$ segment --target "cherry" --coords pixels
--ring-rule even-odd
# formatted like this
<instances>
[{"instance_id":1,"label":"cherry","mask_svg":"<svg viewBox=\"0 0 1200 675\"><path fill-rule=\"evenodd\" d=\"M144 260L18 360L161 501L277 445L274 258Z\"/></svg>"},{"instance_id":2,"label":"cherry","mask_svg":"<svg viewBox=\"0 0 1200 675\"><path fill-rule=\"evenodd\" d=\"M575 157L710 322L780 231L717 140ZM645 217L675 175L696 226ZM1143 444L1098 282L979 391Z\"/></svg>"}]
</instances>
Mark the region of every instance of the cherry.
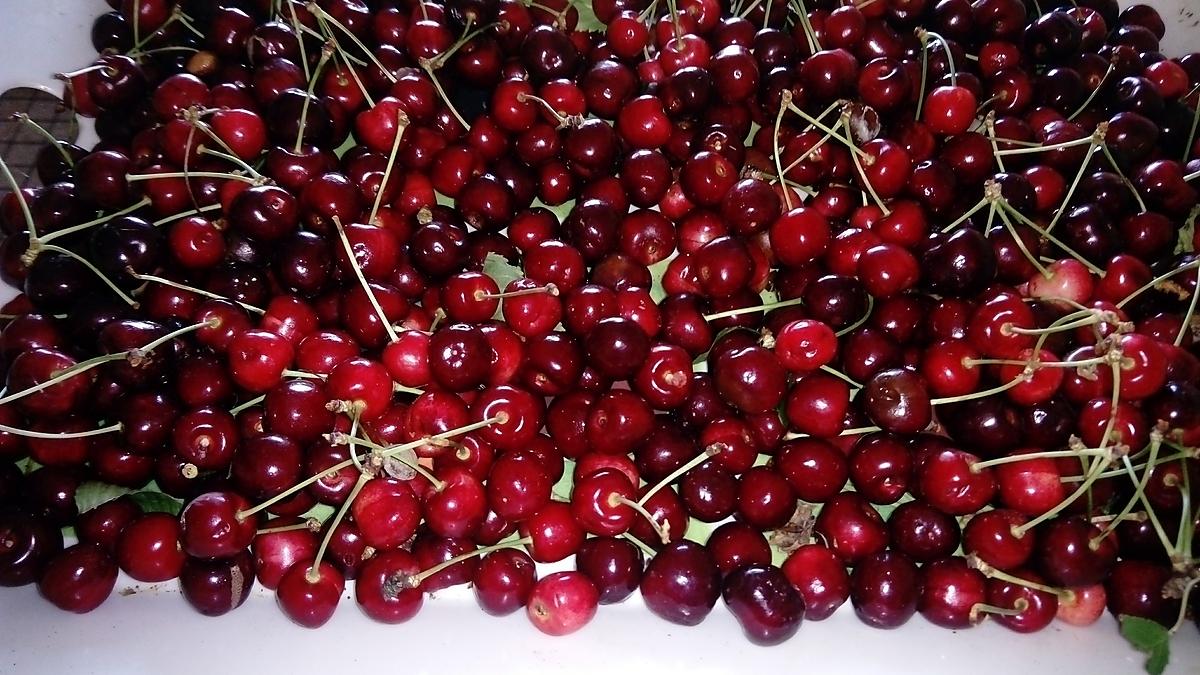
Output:
<instances>
[{"instance_id":1,"label":"cherry","mask_svg":"<svg viewBox=\"0 0 1200 675\"><path fill-rule=\"evenodd\" d=\"M847 564L855 564L883 550L887 545L887 529L883 519L865 498L854 492L843 492L827 501L818 514L814 531L823 537L833 551Z\"/></svg>"},{"instance_id":2,"label":"cherry","mask_svg":"<svg viewBox=\"0 0 1200 675\"><path fill-rule=\"evenodd\" d=\"M857 564L850 580L850 599L858 617L870 626L881 628L895 628L907 622L916 611L921 595L921 583L920 572L914 563L901 553L890 551L883 551L866 558Z\"/></svg>"},{"instance_id":3,"label":"cherry","mask_svg":"<svg viewBox=\"0 0 1200 675\"><path fill-rule=\"evenodd\" d=\"M256 533L256 520L241 513L251 507L244 497L232 492L208 492L197 497L187 504L180 514L180 540L186 553L190 556L201 558L218 559L233 557L249 546Z\"/></svg>"},{"instance_id":4,"label":"cherry","mask_svg":"<svg viewBox=\"0 0 1200 675\"><path fill-rule=\"evenodd\" d=\"M961 529L957 520L920 501L912 501L898 505L892 513L888 520L891 547L904 554L916 562L924 564L948 557L959 547Z\"/></svg>"},{"instance_id":5,"label":"cherry","mask_svg":"<svg viewBox=\"0 0 1200 675\"><path fill-rule=\"evenodd\" d=\"M1040 529L1036 552L1040 571L1051 583L1066 586L1086 586L1101 582L1109 573L1117 558L1117 546L1111 537L1099 538L1100 530L1093 525L1079 518L1071 517L1052 521Z\"/></svg>"},{"instance_id":6,"label":"cherry","mask_svg":"<svg viewBox=\"0 0 1200 675\"><path fill-rule=\"evenodd\" d=\"M95 544L80 543L62 550L49 559L38 580L38 589L42 596L60 609L80 614L89 612L97 608L111 595L117 581L118 567L112 556Z\"/></svg>"},{"instance_id":7,"label":"cherry","mask_svg":"<svg viewBox=\"0 0 1200 675\"><path fill-rule=\"evenodd\" d=\"M1036 538L1027 534L1019 536L1012 530L1027 523L1027 518L1017 512L1005 509L995 509L975 514L966 524L963 530L963 545L964 551L1003 571L1010 571L1024 565L1032 556Z\"/></svg>"},{"instance_id":8,"label":"cherry","mask_svg":"<svg viewBox=\"0 0 1200 675\"><path fill-rule=\"evenodd\" d=\"M251 548L254 556L254 565L258 581L266 588L274 590L285 572L296 562L303 559L311 559L316 553L318 542L313 531L307 527L297 528L295 519L282 518L266 523L264 530L256 536Z\"/></svg>"},{"instance_id":9,"label":"cherry","mask_svg":"<svg viewBox=\"0 0 1200 675\"><path fill-rule=\"evenodd\" d=\"M220 616L240 607L250 595L254 583L255 573L254 561L249 552L243 551L232 557L218 560L208 560L188 556L180 573L180 588L183 596L192 607L205 616Z\"/></svg>"},{"instance_id":10,"label":"cherry","mask_svg":"<svg viewBox=\"0 0 1200 675\"><path fill-rule=\"evenodd\" d=\"M721 589L720 571L706 550L693 542L684 540L667 545L652 558L647 566L640 586L643 599L653 613L670 622L688 626L699 624L708 616L720 595Z\"/></svg>"},{"instance_id":11,"label":"cherry","mask_svg":"<svg viewBox=\"0 0 1200 675\"><path fill-rule=\"evenodd\" d=\"M316 563L310 559L294 563L283 576L276 591L277 603L282 611L293 621L306 628L317 628L324 624L332 617L344 588L344 577L331 563L325 562Z\"/></svg>"},{"instance_id":12,"label":"cherry","mask_svg":"<svg viewBox=\"0 0 1200 675\"><path fill-rule=\"evenodd\" d=\"M976 624L979 618L974 610L977 605L985 603L987 598L987 581L982 573L968 566L963 558L947 557L926 563L921 570L921 593L917 609L926 619L938 626L953 629L967 628Z\"/></svg>"},{"instance_id":13,"label":"cherry","mask_svg":"<svg viewBox=\"0 0 1200 675\"><path fill-rule=\"evenodd\" d=\"M722 593L725 602L741 625L746 636L753 643L765 646L779 644L787 640L798 631L805 612L805 603L803 597L790 583L788 579L778 567L761 564L741 566L727 576L724 582Z\"/></svg>"},{"instance_id":14,"label":"cherry","mask_svg":"<svg viewBox=\"0 0 1200 675\"><path fill-rule=\"evenodd\" d=\"M759 529L746 523L733 521L721 525L711 533L705 545L723 575L728 575L738 569L748 565L769 565L771 561L771 550L766 538Z\"/></svg>"},{"instance_id":15,"label":"cherry","mask_svg":"<svg viewBox=\"0 0 1200 675\"><path fill-rule=\"evenodd\" d=\"M351 507L350 511L365 542L374 548L384 550L393 549L408 541L416 532L421 518L420 504L409 483L390 477L380 477L365 481Z\"/></svg>"},{"instance_id":16,"label":"cherry","mask_svg":"<svg viewBox=\"0 0 1200 675\"><path fill-rule=\"evenodd\" d=\"M166 581L178 577L184 565L186 557L180 544L180 525L178 519L166 513L148 513L130 523L123 531L117 544L116 559L122 571L137 580L149 583Z\"/></svg>"},{"instance_id":17,"label":"cherry","mask_svg":"<svg viewBox=\"0 0 1200 675\"><path fill-rule=\"evenodd\" d=\"M13 507L5 507L0 512L0 586L19 586L29 584L40 578L47 565L63 548L63 537L59 528L45 516Z\"/></svg>"},{"instance_id":18,"label":"cherry","mask_svg":"<svg viewBox=\"0 0 1200 675\"><path fill-rule=\"evenodd\" d=\"M558 636L570 634L580 629L595 616L599 594L594 584L582 573L574 571L554 572L534 583L526 608L528 617L537 629L549 635Z\"/></svg>"},{"instance_id":19,"label":"cherry","mask_svg":"<svg viewBox=\"0 0 1200 675\"><path fill-rule=\"evenodd\" d=\"M502 616L510 614L527 605L536 582L536 570L533 560L523 551L511 548L494 551L482 557L473 577L472 586L477 602L484 611L494 616Z\"/></svg>"},{"instance_id":20,"label":"cherry","mask_svg":"<svg viewBox=\"0 0 1200 675\"><path fill-rule=\"evenodd\" d=\"M355 587L355 597L360 608L370 618L383 623L402 623L412 618L421 608L424 598L421 588L403 588L398 579L421 572L420 565L412 553L402 550L391 550L375 555L364 563L357 576Z\"/></svg>"},{"instance_id":21,"label":"cherry","mask_svg":"<svg viewBox=\"0 0 1200 675\"><path fill-rule=\"evenodd\" d=\"M1035 632L1049 625L1056 615L1058 608L1058 597L1053 594L1008 581L993 579L988 579L987 586L988 604L1005 609L1017 610L1015 614L996 614L994 618L997 622L1014 631L1024 633ZM1031 571L1015 570L1013 576L1034 583L1041 583L1042 579Z\"/></svg>"}]
</instances>

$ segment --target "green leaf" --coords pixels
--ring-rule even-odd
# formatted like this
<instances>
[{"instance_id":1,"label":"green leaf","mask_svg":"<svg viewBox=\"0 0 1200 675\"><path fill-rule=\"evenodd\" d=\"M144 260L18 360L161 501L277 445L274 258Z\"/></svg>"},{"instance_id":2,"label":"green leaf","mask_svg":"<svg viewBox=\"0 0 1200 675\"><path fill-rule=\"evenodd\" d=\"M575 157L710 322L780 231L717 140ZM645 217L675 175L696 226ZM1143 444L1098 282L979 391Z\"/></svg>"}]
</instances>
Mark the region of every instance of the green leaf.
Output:
<instances>
[{"instance_id":1,"label":"green leaf","mask_svg":"<svg viewBox=\"0 0 1200 675\"><path fill-rule=\"evenodd\" d=\"M182 509L183 502L159 491L146 490L130 494L131 499L146 513L162 512L177 516Z\"/></svg>"},{"instance_id":2,"label":"green leaf","mask_svg":"<svg viewBox=\"0 0 1200 675\"><path fill-rule=\"evenodd\" d=\"M1142 618L1128 615L1120 615L1121 633L1134 648L1146 654L1147 658L1144 665L1145 671L1151 675L1161 675L1169 660L1169 649L1170 633L1166 628L1157 622Z\"/></svg>"},{"instance_id":3,"label":"green leaf","mask_svg":"<svg viewBox=\"0 0 1200 675\"><path fill-rule=\"evenodd\" d=\"M564 469L563 474L559 481L552 487L552 494L558 497L570 499L573 489L573 479L575 468L575 461L568 459L564 463Z\"/></svg>"},{"instance_id":4,"label":"green leaf","mask_svg":"<svg viewBox=\"0 0 1200 675\"><path fill-rule=\"evenodd\" d=\"M1196 206L1191 212L1178 232L1176 246L1174 250L1174 254L1184 254L1194 252L1195 228L1197 218L1200 217L1200 206Z\"/></svg>"},{"instance_id":5,"label":"green leaf","mask_svg":"<svg viewBox=\"0 0 1200 675\"><path fill-rule=\"evenodd\" d=\"M329 518L335 514L336 510L333 506L326 504L319 503L300 516L301 519L314 518L322 523L327 522Z\"/></svg>"},{"instance_id":6,"label":"green leaf","mask_svg":"<svg viewBox=\"0 0 1200 675\"><path fill-rule=\"evenodd\" d=\"M650 291L650 295L656 304L660 303L666 298L667 294L662 285L662 279L666 272L671 262L678 254L673 254L667 258L650 266L649 271L652 277L652 283Z\"/></svg>"},{"instance_id":7,"label":"green leaf","mask_svg":"<svg viewBox=\"0 0 1200 675\"><path fill-rule=\"evenodd\" d=\"M489 252L485 258L482 272L496 282L500 291L504 291L508 284L515 280L524 276L523 272L519 267L512 265L505 257ZM503 303L499 304L493 318L502 319Z\"/></svg>"},{"instance_id":8,"label":"green leaf","mask_svg":"<svg viewBox=\"0 0 1200 675\"><path fill-rule=\"evenodd\" d=\"M597 18L593 9L591 0L573 0L572 5L578 10L578 20L576 29L582 32L604 32L607 26Z\"/></svg>"},{"instance_id":9,"label":"green leaf","mask_svg":"<svg viewBox=\"0 0 1200 675\"><path fill-rule=\"evenodd\" d=\"M41 467L41 465L29 457L27 457L17 462L18 469L24 474L28 474Z\"/></svg>"},{"instance_id":10,"label":"green leaf","mask_svg":"<svg viewBox=\"0 0 1200 675\"><path fill-rule=\"evenodd\" d=\"M135 491L128 488L120 487L101 482L89 481L81 484L76 491L75 496L76 507L79 513L85 513L103 504L128 494L133 494Z\"/></svg>"}]
</instances>

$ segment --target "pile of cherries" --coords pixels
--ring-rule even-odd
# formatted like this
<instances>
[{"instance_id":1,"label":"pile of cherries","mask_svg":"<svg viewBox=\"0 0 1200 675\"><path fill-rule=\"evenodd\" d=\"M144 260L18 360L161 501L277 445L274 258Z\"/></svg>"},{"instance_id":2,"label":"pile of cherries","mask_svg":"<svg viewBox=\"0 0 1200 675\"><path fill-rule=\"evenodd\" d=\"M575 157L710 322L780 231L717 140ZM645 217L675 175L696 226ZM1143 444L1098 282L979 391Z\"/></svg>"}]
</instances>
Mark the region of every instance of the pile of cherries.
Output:
<instances>
[{"instance_id":1,"label":"pile of cherries","mask_svg":"<svg viewBox=\"0 0 1200 675\"><path fill-rule=\"evenodd\" d=\"M100 141L91 151L50 137L36 164L41 183L0 200L0 274L24 292L4 308L0 410L0 585L34 584L58 608L87 613L112 594L120 571L147 584L178 579L185 600L208 616L236 610L256 583L275 591L282 612L305 627L327 622L351 579L360 610L383 623L411 620L430 591L468 583L486 613L526 612L542 632L565 635L637 591L654 614L680 625L700 624L722 597L754 643L777 644L849 600L864 623L895 628L915 615L956 630L990 618L1018 632L1093 622L1107 610L1181 629L1196 598L1200 360L1195 218L1200 182L1200 53L1170 60L1158 51L1165 25L1154 8L1105 0L704 0L439 0L114 0L92 29L96 62L62 75L66 103L94 122Z\"/></svg>"}]
</instances>

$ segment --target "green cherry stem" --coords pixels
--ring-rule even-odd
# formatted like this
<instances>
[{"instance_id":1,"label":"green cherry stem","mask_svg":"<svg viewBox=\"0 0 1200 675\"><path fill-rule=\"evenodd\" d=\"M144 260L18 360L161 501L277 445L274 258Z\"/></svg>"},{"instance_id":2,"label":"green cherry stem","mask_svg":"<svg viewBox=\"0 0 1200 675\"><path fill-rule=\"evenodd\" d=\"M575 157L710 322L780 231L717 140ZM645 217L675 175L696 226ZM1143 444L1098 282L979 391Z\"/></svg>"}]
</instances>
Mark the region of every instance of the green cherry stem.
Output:
<instances>
[{"instance_id":1,"label":"green cherry stem","mask_svg":"<svg viewBox=\"0 0 1200 675\"><path fill-rule=\"evenodd\" d=\"M311 583L316 583L320 580L319 567L334 533L363 487L371 477L366 473L360 473L358 479L345 500L330 522L325 535L318 549L313 561L306 574L306 579Z\"/></svg>"}]
</instances>

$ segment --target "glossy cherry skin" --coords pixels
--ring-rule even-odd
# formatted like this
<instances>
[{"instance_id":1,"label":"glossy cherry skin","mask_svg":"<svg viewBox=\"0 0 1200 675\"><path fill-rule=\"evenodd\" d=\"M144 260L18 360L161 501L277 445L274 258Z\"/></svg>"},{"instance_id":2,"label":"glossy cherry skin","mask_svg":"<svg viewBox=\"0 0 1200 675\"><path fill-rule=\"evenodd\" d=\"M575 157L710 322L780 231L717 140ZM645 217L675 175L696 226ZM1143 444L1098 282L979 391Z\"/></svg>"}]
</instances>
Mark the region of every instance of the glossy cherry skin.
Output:
<instances>
[{"instance_id":1,"label":"glossy cherry skin","mask_svg":"<svg viewBox=\"0 0 1200 675\"><path fill-rule=\"evenodd\" d=\"M593 537L587 540L580 546L575 559L576 569L588 576L599 590L599 604L612 604L620 602L633 593L639 586L644 570L644 558L642 550L624 538Z\"/></svg>"},{"instance_id":2,"label":"glossy cherry skin","mask_svg":"<svg viewBox=\"0 0 1200 675\"><path fill-rule=\"evenodd\" d=\"M907 622L916 611L921 592L921 581L919 571L915 564L900 552L884 551L865 559L856 566L851 577L851 602L859 618L870 626L881 628L895 628Z\"/></svg>"},{"instance_id":3,"label":"glossy cherry skin","mask_svg":"<svg viewBox=\"0 0 1200 675\"><path fill-rule=\"evenodd\" d=\"M49 560L38 581L38 588L43 597L60 609L80 614L89 612L97 608L111 595L117 580L118 566L111 556L95 544L77 544L65 549Z\"/></svg>"},{"instance_id":4,"label":"glossy cherry skin","mask_svg":"<svg viewBox=\"0 0 1200 675\"><path fill-rule=\"evenodd\" d=\"M651 612L668 621L687 626L697 625L705 619L715 605L721 591L720 571L706 550L701 546L690 541L684 540L667 545L652 558L646 568L640 587L643 598Z\"/></svg>"},{"instance_id":5,"label":"glossy cherry skin","mask_svg":"<svg viewBox=\"0 0 1200 675\"><path fill-rule=\"evenodd\" d=\"M526 606L536 581L536 570L534 561L524 552L518 549L501 549L484 555L475 571L472 586L477 602L484 611L494 616L502 616L510 614Z\"/></svg>"},{"instance_id":6,"label":"glossy cherry skin","mask_svg":"<svg viewBox=\"0 0 1200 675\"><path fill-rule=\"evenodd\" d=\"M537 629L548 635L559 636L570 634L580 629L594 617L598 606L599 592L585 574L575 571L553 573L537 581L533 586L526 609L528 617Z\"/></svg>"},{"instance_id":7,"label":"glossy cherry skin","mask_svg":"<svg viewBox=\"0 0 1200 675\"><path fill-rule=\"evenodd\" d=\"M780 644L790 638L799 630L805 611L804 599L778 567L762 564L742 566L729 574L724 581L722 596L726 604L742 626L743 632L752 643L763 646Z\"/></svg>"},{"instance_id":8,"label":"glossy cherry skin","mask_svg":"<svg viewBox=\"0 0 1200 675\"><path fill-rule=\"evenodd\" d=\"M965 560L959 557L947 557L926 564L921 568L922 590L917 610L928 620L939 626L952 629L966 628L974 625L980 619L972 611L975 605L986 602L987 593L986 580L982 573L968 566Z\"/></svg>"},{"instance_id":9,"label":"glossy cherry skin","mask_svg":"<svg viewBox=\"0 0 1200 675\"><path fill-rule=\"evenodd\" d=\"M240 607L249 596L254 584L255 576L254 562L249 552L244 551L232 557L218 560L208 560L188 557L180 573L180 593L194 609L205 616L220 616Z\"/></svg>"},{"instance_id":10,"label":"glossy cherry skin","mask_svg":"<svg viewBox=\"0 0 1200 675\"><path fill-rule=\"evenodd\" d=\"M250 504L241 496L232 492L210 492L199 496L188 504L180 514L181 538L185 552L190 556L213 559L232 557L249 546L255 535L257 525L255 517L240 517L239 512L250 508Z\"/></svg>"},{"instance_id":11,"label":"glossy cherry skin","mask_svg":"<svg viewBox=\"0 0 1200 675\"><path fill-rule=\"evenodd\" d=\"M1058 608L1058 600L1056 595L1011 582L990 578L987 583L988 591L988 604L1003 608L1020 610L1016 615L994 615L994 620L1012 630L1023 633L1035 632L1049 625L1056 616ZM1014 569L1013 576L1036 583L1043 583L1043 579L1031 571Z\"/></svg>"},{"instance_id":12,"label":"glossy cherry skin","mask_svg":"<svg viewBox=\"0 0 1200 675\"><path fill-rule=\"evenodd\" d=\"M20 586L34 582L41 574L48 562L63 549L63 537L60 529L45 516L20 509L11 507L0 510L0 586Z\"/></svg>"},{"instance_id":13,"label":"glossy cherry skin","mask_svg":"<svg viewBox=\"0 0 1200 675\"><path fill-rule=\"evenodd\" d=\"M887 546L887 529L883 519L868 501L856 492L844 492L827 501L818 514L815 530L846 563L852 565L880 552Z\"/></svg>"},{"instance_id":14,"label":"glossy cherry skin","mask_svg":"<svg viewBox=\"0 0 1200 675\"><path fill-rule=\"evenodd\" d=\"M117 546L117 561L121 569L138 581L156 583L176 578L182 570L186 557L179 541L180 527L178 519L166 513L148 513L131 523L122 533Z\"/></svg>"},{"instance_id":15,"label":"glossy cherry skin","mask_svg":"<svg viewBox=\"0 0 1200 675\"><path fill-rule=\"evenodd\" d=\"M358 572L355 584L355 596L359 606L366 615L376 621L392 624L403 623L417 614L423 605L424 593L421 588L405 588L400 581L402 577L421 573L420 564L412 553L404 550L392 550L382 552L368 559Z\"/></svg>"},{"instance_id":16,"label":"glossy cherry skin","mask_svg":"<svg viewBox=\"0 0 1200 675\"><path fill-rule=\"evenodd\" d=\"M326 623L332 617L345 586L344 576L330 563L322 562L315 567L315 575L309 576L315 564L311 559L295 563L281 578L276 594L277 603L285 614L296 623L307 628L317 628Z\"/></svg>"}]
</instances>

